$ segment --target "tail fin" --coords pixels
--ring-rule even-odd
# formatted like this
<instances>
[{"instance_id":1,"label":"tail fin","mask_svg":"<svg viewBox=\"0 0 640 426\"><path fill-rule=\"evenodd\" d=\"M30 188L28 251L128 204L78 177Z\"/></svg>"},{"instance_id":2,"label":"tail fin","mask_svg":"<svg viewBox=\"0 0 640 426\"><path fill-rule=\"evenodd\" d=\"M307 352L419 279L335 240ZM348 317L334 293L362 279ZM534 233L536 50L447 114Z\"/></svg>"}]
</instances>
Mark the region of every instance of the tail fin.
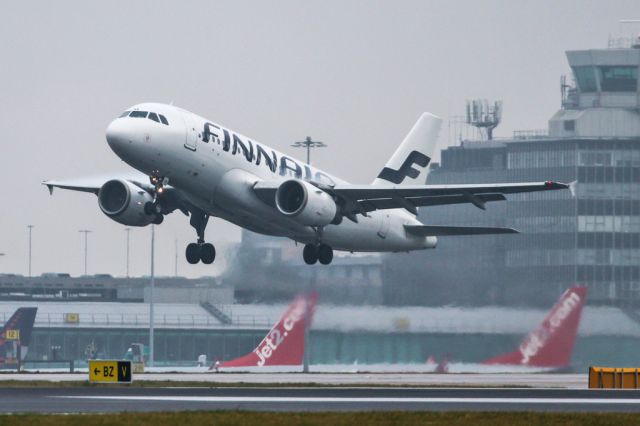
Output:
<instances>
[{"instance_id":1,"label":"tail fin","mask_svg":"<svg viewBox=\"0 0 640 426\"><path fill-rule=\"evenodd\" d=\"M582 311L587 296L587 288L583 286L575 286L565 291L558 301L537 328L529 333L516 351L486 360L483 364L523 365L541 367L567 367L570 363Z\"/></svg>"},{"instance_id":2,"label":"tail fin","mask_svg":"<svg viewBox=\"0 0 640 426\"><path fill-rule=\"evenodd\" d=\"M0 359L6 360L7 358L17 359L17 348L20 347L20 353L22 361L26 356L37 311L37 308L19 308L6 323L0 332Z\"/></svg>"},{"instance_id":3,"label":"tail fin","mask_svg":"<svg viewBox=\"0 0 640 426\"><path fill-rule=\"evenodd\" d=\"M302 365L305 346L305 329L310 326L315 309L317 294L313 293L309 295L305 294L297 296L280 319L252 352L236 359L224 362L218 365L219 368L234 367L294 366Z\"/></svg>"},{"instance_id":4,"label":"tail fin","mask_svg":"<svg viewBox=\"0 0 640 426\"><path fill-rule=\"evenodd\" d=\"M425 112L420 117L411 130L397 149L373 183L376 186L392 184L399 185L422 184L426 183L427 169L428 165L435 151L442 119L432 114Z\"/></svg>"}]
</instances>

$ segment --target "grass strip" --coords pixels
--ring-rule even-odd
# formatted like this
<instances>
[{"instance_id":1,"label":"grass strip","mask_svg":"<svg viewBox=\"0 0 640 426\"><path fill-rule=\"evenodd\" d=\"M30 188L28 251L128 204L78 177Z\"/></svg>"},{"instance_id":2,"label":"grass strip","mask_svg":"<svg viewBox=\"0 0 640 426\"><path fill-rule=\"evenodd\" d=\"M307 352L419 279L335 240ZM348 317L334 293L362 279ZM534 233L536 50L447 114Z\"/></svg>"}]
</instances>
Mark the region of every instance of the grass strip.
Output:
<instances>
[{"instance_id":1,"label":"grass strip","mask_svg":"<svg viewBox=\"0 0 640 426\"><path fill-rule=\"evenodd\" d=\"M503 413L493 412L355 412L333 413L281 413L259 412L225 411L208 412L200 411L164 413L79 414L75 415L14 415L0 416L0 424L8 426L84 426L88 425L97 426L122 425L157 426L238 425L280 426L284 424L291 425L379 425L435 425L460 426L537 425L589 426L594 425L637 425L639 418L637 414L610 413L548 413L514 412Z\"/></svg>"},{"instance_id":2,"label":"grass strip","mask_svg":"<svg viewBox=\"0 0 640 426\"><path fill-rule=\"evenodd\" d=\"M162 381L148 380L135 380L131 383L122 384L108 383L90 383L86 380L62 381L32 380L2 380L0 375L0 388L67 388L90 387L128 387L151 388L180 387L221 388L343 388L355 388L359 387L368 388L489 388L495 389L506 388L532 388L525 385L481 385L471 384L467 385L461 384L397 384L363 383L327 384L315 382L301 383L290 383L286 382L278 383L226 382L204 381L178 381L166 380Z\"/></svg>"}]
</instances>

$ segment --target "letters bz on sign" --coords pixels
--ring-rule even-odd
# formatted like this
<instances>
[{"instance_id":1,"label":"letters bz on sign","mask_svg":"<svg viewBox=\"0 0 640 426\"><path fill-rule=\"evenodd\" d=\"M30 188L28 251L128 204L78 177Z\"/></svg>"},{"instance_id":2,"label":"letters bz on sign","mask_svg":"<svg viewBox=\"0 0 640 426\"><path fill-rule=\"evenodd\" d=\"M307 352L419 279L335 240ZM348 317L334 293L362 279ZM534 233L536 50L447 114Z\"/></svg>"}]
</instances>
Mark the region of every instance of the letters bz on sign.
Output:
<instances>
[{"instance_id":1,"label":"letters bz on sign","mask_svg":"<svg viewBox=\"0 0 640 426\"><path fill-rule=\"evenodd\" d=\"M89 360L89 382L122 383L132 383L132 368L131 361L93 360Z\"/></svg>"}]
</instances>

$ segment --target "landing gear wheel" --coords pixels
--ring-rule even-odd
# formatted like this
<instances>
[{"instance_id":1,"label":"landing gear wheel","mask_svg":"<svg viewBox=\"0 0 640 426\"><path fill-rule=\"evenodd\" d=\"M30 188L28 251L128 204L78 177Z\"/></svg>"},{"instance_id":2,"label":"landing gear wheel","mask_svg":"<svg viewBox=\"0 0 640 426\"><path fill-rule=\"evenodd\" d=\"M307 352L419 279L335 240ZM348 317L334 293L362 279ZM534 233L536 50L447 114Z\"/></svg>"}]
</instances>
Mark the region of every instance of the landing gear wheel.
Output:
<instances>
[{"instance_id":1,"label":"landing gear wheel","mask_svg":"<svg viewBox=\"0 0 640 426\"><path fill-rule=\"evenodd\" d=\"M306 264L311 265L315 264L318 260L318 247L312 244L306 244L303 250L303 258Z\"/></svg>"},{"instance_id":2,"label":"landing gear wheel","mask_svg":"<svg viewBox=\"0 0 640 426\"><path fill-rule=\"evenodd\" d=\"M191 264L197 264L200 260L201 250L201 246L195 243L191 243L187 245L185 254L187 262Z\"/></svg>"},{"instance_id":3,"label":"landing gear wheel","mask_svg":"<svg viewBox=\"0 0 640 426\"><path fill-rule=\"evenodd\" d=\"M325 244L321 244L318 248L317 250L318 256L318 260L319 260L321 264L326 265L330 264L332 262L333 256L333 251L331 247Z\"/></svg>"},{"instance_id":4,"label":"landing gear wheel","mask_svg":"<svg viewBox=\"0 0 640 426\"><path fill-rule=\"evenodd\" d=\"M164 220L164 216L161 214L157 214L152 222L152 223L156 225L160 225L163 221Z\"/></svg>"},{"instance_id":5,"label":"landing gear wheel","mask_svg":"<svg viewBox=\"0 0 640 426\"><path fill-rule=\"evenodd\" d=\"M145 214L150 215L161 215L163 210L161 204L157 202L156 203L152 202L146 202L144 205L144 210Z\"/></svg>"},{"instance_id":6,"label":"landing gear wheel","mask_svg":"<svg viewBox=\"0 0 640 426\"><path fill-rule=\"evenodd\" d=\"M201 245L200 250L200 258L204 264L211 264L214 262L216 255L215 247L210 243L206 243Z\"/></svg>"},{"instance_id":7,"label":"landing gear wheel","mask_svg":"<svg viewBox=\"0 0 640 426\"><path fill-rule=\"evenodd\" d=\"M155 212L154 206L152 202L146 202L144 205L144 210L145 214L150 215L154 214Z\"/></svg>"}]
</instances>

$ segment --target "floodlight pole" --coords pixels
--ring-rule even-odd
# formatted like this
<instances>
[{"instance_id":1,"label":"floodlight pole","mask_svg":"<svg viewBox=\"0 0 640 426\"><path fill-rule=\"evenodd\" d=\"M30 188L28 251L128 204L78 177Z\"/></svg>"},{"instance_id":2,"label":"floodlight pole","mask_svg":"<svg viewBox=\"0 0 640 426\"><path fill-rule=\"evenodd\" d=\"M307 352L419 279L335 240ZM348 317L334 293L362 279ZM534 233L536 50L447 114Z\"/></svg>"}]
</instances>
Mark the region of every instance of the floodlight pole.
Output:
<instances>
[{"instance_id":1,"label":"floodlight pole","mask_svg":"<svg viewBox=\"0 0 640 426\"><path fill-rule=\"evenodd\" d=\"M130 234L131 228L128 227L124 229L127 235L126 236L126 277L129 278L130 276Z\"/></svg>"},{"instance_id":2,"label":"floodlight pole","mask_svg":"<svg viewBox=\"0 0 640 426\"><path fill-rule=\"evenodd\" d=\"M307 136L304 141L299 141L295 142L290 146L298 148L306 148L306 164L310 166L310 148L322 148L328 146L324 142L320 141L315 141L309 136Z\"/></svg>"},{"instance_id":3,"label":"floodlight pole","mask_svg":"<svg viewBox=\"0 0 640 426\"><path fill-rule=\"evenodd\" d=\"M309 373L310 355L311 346L310 337L310 328L312 319L310 313L310 308L309 301L311 296L316 290L316 284L317 276L316 271L314 271L310 283L310 288L308 292L304 296L305 300L304 329L304 337L303 360L303 373Z\"/></svg>"},{"instance_id":4,"label":"floodlight pole","mask_svg":"<svg viewBox=\"0 0 640 426\"><path fill-rule=\"evenodd\" d=\"M174 269L174 276L177 277L178 275L178 242L176 238L174 241L175 258Z\"/></svg>"},{"instance_id":5,"label":"floodlight pole","mask_svg":"<svg viewBox=\"0 0 640 426\"><path fill-rule=\"evenodd\" d=\"M87 269L88 249L88 233L90 233L93 231L86 229L82 230L77 231L84 234L84 274L86 277L87 273Z\"/></svg>"},{"instance_id":6,"label":"floodlight pole","mask_svg":"<svg viewBox=\"0 0 640 426\"><path fill-rule=\"evenodd\" d=\"M29 235L28 254L28 276L31 277L32 275L32 230L35 226L30 224L31 225L27 225L27 227L29 231Z\"/></svg>"},{"instance_id":7,"label":"floodlight pole","mask_svg":"<svg viewBox=\"0 0 640 426\"><path fill-rule=\"evenodd\" d=\"M154 298L155 276L154 264L155 244L155 225L151 224L151 255L150 278L150 286L149 303L150 309L149 314L150 318L149 325L149 366L152 367L154 366Z\"/></svg>"}]
</instances>

